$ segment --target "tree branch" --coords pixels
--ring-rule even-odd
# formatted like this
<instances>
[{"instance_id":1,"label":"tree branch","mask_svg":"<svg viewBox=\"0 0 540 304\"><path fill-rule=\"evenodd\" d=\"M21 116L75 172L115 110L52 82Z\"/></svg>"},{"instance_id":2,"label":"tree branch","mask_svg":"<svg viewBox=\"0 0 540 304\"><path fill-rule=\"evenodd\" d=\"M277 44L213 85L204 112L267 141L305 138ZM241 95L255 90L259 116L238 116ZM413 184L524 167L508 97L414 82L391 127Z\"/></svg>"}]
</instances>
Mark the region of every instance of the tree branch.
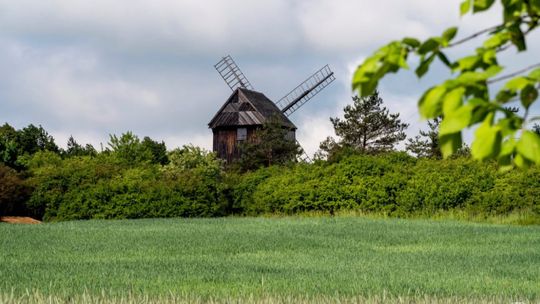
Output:
<instances>
[{"instance_id":1,"label":"tree branch","mask_svg":"<svg viewBox=\"0 0 540 304\"><path fill-rule=\"evenodd\" d=\"M540 63L537 63L532 65L517 71L500 77L491 79L492 80L487 81L488 84L492 84L498 82L511 78L515 77L528 71L535 68L540 67Z\"/></svg>"},{"instance_id":2,"label":"tree branch","mask_svg":"<svg viewBox=\"0 0 540 304\"><path fill-rule=\"evenodd\" d=\"M448 45L447 48L453 47L457 45L462 44L471 40L475 38L488 32L490 32L498 29L502 27L504 27L504 25L496 25L498 26L493 26L489 28L482 30L469 36L455 42Z\"/></svg>"}]
</instances>

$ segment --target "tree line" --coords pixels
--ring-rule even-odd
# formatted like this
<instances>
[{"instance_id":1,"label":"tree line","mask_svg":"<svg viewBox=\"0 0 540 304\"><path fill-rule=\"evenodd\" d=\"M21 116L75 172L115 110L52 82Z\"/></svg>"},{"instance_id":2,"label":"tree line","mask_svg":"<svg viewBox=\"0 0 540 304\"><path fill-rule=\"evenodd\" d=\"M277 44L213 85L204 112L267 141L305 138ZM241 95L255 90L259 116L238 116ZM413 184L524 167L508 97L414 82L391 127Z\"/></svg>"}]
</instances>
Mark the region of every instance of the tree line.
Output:
<instances>
[{"instance_id":1,"label":"tree line","mask_svg":"<svg viewBox=\"0 0 540 304\"><path fill-rule=\"evenodd\" d=\"M429 130L407 140L405 146L409 153L395 151L396 145L406 139L405 131L408 125L386 108L379 93L366 97L353 97L353 102L344 108L344 116L331 118L337 137L324 140L314 162L310 164L296 162L294 157L301 152L297 144L284 139L287 131L271 121L258 132L260 143L247 143L241 147L243 154L237 162L228 167L211 152L190 145L168 151L165 143L146 137L142 139L130 132L111 136L106 147L98 152L91 144L81 145L71 136L65 149L59 148L43 127L30 126L17 130L6 123L0 129L0 214L28 215L47 220L71 220L75 219L218 216L237 214L293 213L314 211L335 213L344 210L380 213L398 216L433 214L443 211L459 210L470 213L486 214L524 213L530 221L535 221L540 211L534 198L540 189L538 171L499 173L497 166L491 163L477 163L470 160L468 148L464 146L460 155L451 160L442 160L438 139L439 119L428 121ZM506 183L509 188L501 187L500 182ZM480 188L477 179L484 182Z\"/></svg>"}]
</instances>

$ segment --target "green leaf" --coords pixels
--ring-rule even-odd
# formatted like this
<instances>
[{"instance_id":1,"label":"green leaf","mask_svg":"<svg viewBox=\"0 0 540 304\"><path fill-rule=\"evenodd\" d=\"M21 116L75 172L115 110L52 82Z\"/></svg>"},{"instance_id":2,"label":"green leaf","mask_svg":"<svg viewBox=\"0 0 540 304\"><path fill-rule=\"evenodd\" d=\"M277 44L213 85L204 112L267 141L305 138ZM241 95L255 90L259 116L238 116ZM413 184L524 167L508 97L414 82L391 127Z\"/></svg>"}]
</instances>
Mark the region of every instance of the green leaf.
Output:
<instances>
[{"instance_id":1,"label":"green leaf","mask_svg":"<svg viewBox=\"0 0 540 304\"><path fill-rule=\"evenodd\" d=\"M438 52L437 55L438 57L441 61L442 62L447 66L450 68L453 68L453 65L449 60L444 53L440 52Z\"/></svg>"},{"instance_id":2,"label":"green leaf","mask_svg":"<svg viewBox=\"0 0 540 304\"><path fill-rule=\"evenodd\" d=\"M393 42L388 45L388 50L387 54L384 58L384 62L387 63L405 68L407 68L406 59L408 55L408 51L403 45L398 42Z\"/></svg>"},{"instance_id":3,"label":"green leaf","mask_svg":"<svg viewBox=\"0 0 540 304\"><path fill-rule=\"evenodd\" d=\"M511 23L515 22L522 17L523 7L523 0L502 0L503 8L503 15L504 23L508 24Z\"/></svg>"},{"instance_id":4,"label":"green leaf","mask_svg":"<svg viewBox=\"0 0 540 304\"><path fill-rule=\"evenodd\" d=\"M470 11L471 7L471 0L465 0L461 3L460 8L460 12L461 16L465 15L466 14Z\"/></svg>"},{"instance_id":5,"label":"green leaf","mask_svg":"<svg viewBox=\"0 0 540 304\"><path fill-rule=\"evenodd\" d=\"M516 145L516 142L514 138L510 138L502 143L502 146L500 155L502 156L511 155L514 153Z\"/></svg>"},{"instance_id":6,"label":"green leaf","mask_svg":"<svg viewBox=\"0 0 540 304\"><path fill-rule=\"evenodd\" d=\"M426 59L422 60L415 72L418 78L420 78L426 74L429 69L430 64L434 61L435 55L435 53L433 53Z\"/></svg>"},{"instance_id":7,"label":"green leaf","mask_svg":"<svg viewBox=\"0 0 540 304\"><path fill-rule=\"evenodd\" d=\"M435 38L430 38L427 40L419 47L418 52L420 55L424 55L435 50L440 47L441 43L440 43L439 39Z\"/></svg>"},{"instance_id":8,"label":"green leaf","mask_svg":"<svg viewBox=\"0 0 540 304\"><path fill-rule=\"evenodd\" d=\"M482 54L482 61L486 64L490 65L495 64L497 64L497 60L496 55L497 54L495 49L487 49L489 50L485 50Z\"/></svg>"},{"instance_id":9,"label":"green leaf","mask_svg":"<svg viewBox=\"0 0 540 304\"><path fill-rule=\"evenodd\" d=\"M479 82L482 82L486 80L488 75L484 72L465 72L456 78L456 81L461 84L465 86L469 87Z\"/></svg>"},{"instance_id":10,"label":"green leaf","mask_svg":"<svg viewBox=\"0 0 540 304\"><path fill-rule=\"evenodd\" d=\"M504 68L498 65L492 65L487 70L486 69L484 73L486 77L484 78L487 79L493 77L500 73L503 69Z\"/></svg>"},{"instance_id":11,"label":"green leaf","mask_svg":"<svg viewBox=\"0 0 540 304\"><path fill-rule=\"evenodd\" d=\"M375 91L378 85L378 79L374 77L370 80L370 81L362 83L360 87L360 93L359 91L361 97L364 97L372 95Z\"/></svg>"},{"instance_id":12,"label":"green leaf","mask_svg":"<svg viewBox=\"0 0 540 304\"><path fill-rule=\"evenodd\" d=\"M443 103L443 111L444 115L451 115L454 111L462 106L463 101L463 97L466 91L466 89L462 87L458 87L458 88L452 90L448 93L445 95Z\"/></svg>"},{"instance_id":13,"label":"green leaf","mask_svg":"<svg viewBox=\"0 0 540 304\"><path fill-rule=\"evenodd\" d=\"M524 131L522 134L520 139L517 144L516 149L517 147L517 152L521 155L526 159L537 164L540 164L540 135L537 134L531 131Z\"/></svg>"},{"instance_id":14,"label":"green leaf","mask_svg":"<svg viewBox=\"0 0 540 304\"><path fill-rule=\"evenodd\" d=\"M413 48L415 48L419 47L421 43L418 39L407 37L402 40L402 43L407 45Z\"/></svg>"},{"instance_id":15,"label":"green leaf","mask_svg":"<svg viewBox=\"0 0 540 304\"><path fill-rule=\"evenodd\" d=\"M453 39L454 39L458 31L458 28L456 27L451 27L444 31L444 32L442 35L443 41L447 44Z\"/></svg>"},{"instance_id":16,"label":"green leaf","mask_svg":"<svg viewBox=\"0 0 540 304\"><path fill-rule=\"evenodd\" d=\"M496 126L492 126L490 123L490 118L488 117L476 131L475 134L475 138L472 144L471 151L474 158L480 160L485 160L493 157L498 155L501 147L502 137L500 128Z\"/></svg>"},{"instance_id":17,"label":"green leaf","mask_svg":"<svg viewBox=\"0 0 540 304\"><path fill-rule=\"evenodd\" d=\"M499 167L499 172L502 173L510 171L514 168L512 164L512 160L511 156L502 156L504 157L499 157L498 161Z\"/></svg>"},{"instance_id":18,"label":"green leaf","mask_svg":"<svg viewBox=\"0 0 540 304\"><path fill-rule=\"evenodd\" d=\"M527 85L531 84L530 80L526 78L521 76L522 77L517 77L512 79L505 84L504 88L508 90L515 91L513 92L519 91L526 87Z\"/></svg>"},{"instance_id":19,"label":"green leaf","mask_svg":"<svg viewBox=\"0 0 540 304\"><path fill-rule=\"evenodd\" d=\"M521 92L520 97L522 105L527 109L528 109L533 102L538 98L538 91L533 85L529 84L525 86Z\"/></svg>"},{"instance_id":20,"label":"green leaf","mask_svg":"<svg viewBox=\"0 0 540 304\"><path fill-rule=\"evenodd\" d=\"M365 60L363 64L359 66L355 72L353 77L352 86L353 90L358 91L360 96L368 96L372 94L376 87L380 78L382 66L379 61L381 56L374 56Z\"/></svg>"},{"instance_id":21,"label":"green leaf","mask_svg":"<svg viewBox=\"0 0 540 304\"><path fill-rule=\"evenodd\" d=\"M534 70L527 76L530 78L536 81L540 82L540 68L538 68Z\"/></svg>"},{"instance_id":22,"label":"green leaf","mask_svg":"<svg viewBox=\"0 0 540 304\"><path fill-rule=\"evenodd\" d=\"M440 116L442 107L442 101L444 96L446 92L446 86L440 85L433 88L426 92L419 102L420 113L423 118L432 118Z\"/></svg>"},{"instance_id":23,"label":"green leaf","mask_svg":"<svg viewBox=\"0 0 540 304\"><path fill-rule=\"evenodd\" d=\"M474 105L467 104L454 111L450 115L446 115L441 122L439 131L441 135L456 133L469 126L472 118L472 114L475 107Z\"/></svg>"},{"instance_id":24,"label":"green leaf","mask_svg":"<svg viewBox=\"0 0 540 304\"><path fill-rule=\"evenodd\" d=\"M537 14L540 13L540 0L531 0L529 1L532 8Z\"/></svg>"},{"instance_id":25,"label":"green leaf","mask_svg":"<svg viewBox=\"0 0 540 304\"><path fill-rule=\"evenodd\" d=\"M510 40L511 36L512 35L508 32L500 32L495 34L484 42L483 46L486 48L491 49L497 48L503 45Z\"/></svg>"},{"instance_id":26,"label":"green leaf","mask_svg":"<svg viewBox=\"0 0 540 304\"><path fill-rule=\"evenodd\" d=\"M471 55L473 56L469 56L459 59L457 62L457 70L463 71L472 70L476 67L477 63L482 60L481 59L478 55Z\"/></svg>"},{"instance_id":27,"label":"green leaf","mask_svg":"<svg viewBox=\"0 0 540 304\"><path fill-rule=\"evenodd\" d=\"M473 98L469 100L468 99L468 104L474 105L475 106L473 114L471 120L471 125L484 121L489 114L494 113L494 110L490 109L490 103L487 101L480 98Z\"/></svg>"},{"instance_id":28,"label":"green leaf","mask_svg":"<svg viewBox=\"0 0 540 304\"><path fill-rule=\"evenodd\" d=\"M366 80L367 80L366 74L361 67L362 66L358 66L353 76L352 85L352 87L353 91L359 89L360 85Z\"/></svg>"},{"instance_id":29,"label":"green leaf","mask_svg":"<svg viewBox=\"0 0 540 304\"><path fill-rule=\"evenodd\" d=\"M462 144L462 137L460 132L458 133L448 134L444 135L440 135L440 148L444 158L446 158L450 156L461 148Z\"/></svg>"},{"instance_id":30,"label":"green leaf","mask_svg":"<svg viewBox=\"0 0 540 304\"><path fill-rule=\"evenodd\" d=\"M500 103L505 103L512 99L512 98L516 96L516 93L509 90L500 90L496 96L495 100Z\"/></svg>"},{"instance_id":31,"label":"green leaf","mask_svg":"<svg viewBox=\"0 0 540 304\"><path fill-rule=\"evenodd\" d=\"M527 49L526 44L525 37L519 25L515 24L517 25L510 26L509 29L511 36L512 43L517 47L518 51L524 51Z\"/></svg>"},{"instance_id":32,"label":"green leaf","mask_svg":"<svg viewBox=\"0 0 540 304\"><path fill-rule=\"evenodd\" d=\"M520 154L517 154L514 158L514 163L520 168L525 169L529 167L533 164L532 162L525 158Z\"/></svg>"},{"instance_id":33,"label":"green leaf","mask_svg":"<svg viewBox=\"0 0 540 304\"><path fill-rule=\"evenodd\" d=\"M512 156L515 152L516 142L514 138L510 138L502 143L502 146L500 155L498 159L499 165L499 171L504 172L511 170L513 168L512 163Z\"/></svg>"},{"instance_id":34,"label":"green leaf","mask_svg":"<svg viewBox=\"0 0 540 304\"><path fill-rule=\"evenodd\" d=\"M487 10L493 5L494 1L495 0L473 0L473 12L481 12Z\"/></svg>"},{"instance_id":35,"label":"green leaf","mask_svg":"<svg viewBox=\"0 0 540 304\"><path fill-rule=\"evenodd\" d=\"M516 132L516 131L520 129L523 123L523 119L521 117L515 116L516 115L511 116L507 114L507 117L498 121L497 124L501 129L503 137L509 136L511 135L513 136Z\"/></svg>"}]
</instances>

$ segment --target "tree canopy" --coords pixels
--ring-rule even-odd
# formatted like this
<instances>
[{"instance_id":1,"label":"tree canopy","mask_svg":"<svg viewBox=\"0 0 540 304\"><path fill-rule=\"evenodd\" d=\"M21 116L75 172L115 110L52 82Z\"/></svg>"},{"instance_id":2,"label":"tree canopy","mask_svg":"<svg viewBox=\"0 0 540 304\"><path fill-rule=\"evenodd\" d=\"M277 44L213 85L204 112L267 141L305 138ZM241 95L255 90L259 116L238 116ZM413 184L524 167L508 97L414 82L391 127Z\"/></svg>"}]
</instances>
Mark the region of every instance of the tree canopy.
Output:
<instances>
[{"instance_id":1,"label":"tree canopy","mask_svg":"<svg viewBox=\"0 0 540 304\"><path fill-rule=\"evenodd\" d=\"M243 142L240 146L240 157L234 165L242 171L254 170L263 167L267 167L273 165L283 165L295 161L303 151L294 138L289 137L291 130L282 126L282 124L278 118L270 118L261 129L257 130L253 139Z\"/></svg>"},{"instance_id":2,"label":"tree canopy","mask_svg":"<svg viewBox=\"0 0 540 304\"><path fill-rule=\"evenodd\" d=\"M328 154L334 153L336 149L343 148L351 148L361 153L377 153L389 151L394 149L395 145L406 138L405 130L409 126L399 119L399 113L389 113L389 110L383 106L383 100L376 91L373 95L363 97L353 96L353 104L345 106L343 118L336 117L330 119L332 123L336 134L340 139L337 141L330 137L321 143L320 148Z\"/></svg>"},{"instance_id":3,"label":"tree canopy","mask_svg":"<svg viewBox=\"0 0 540 304\"><path fill-rule=\"evenodd\" d=\"M436 118L427 122L429 130L426 131L422 130L419 131L419 135L417 135L413 138L409 138L406 144L406 150L412 153L417 157L437 158L436 159L442 158L442 154L440 150L439 139L439 132L440 118Z\"/></svg>"},{"instance_id":4,"label":"tree canopy","mask_svg":"<svg viewBox=\"0 0 540 304\"><path fill-rule=\"evenodd\" d=\"M0 127L0 162L1 162L13 168L21 169L22 165L19 159L23 156L27 156L32 155L39 151L50 151L55 153L59 153L60 149L56 144L53 137L41 126L37 127L31 124L21 130L17 130L8 124L6 123Z\"/></svg>"}]
</instances>

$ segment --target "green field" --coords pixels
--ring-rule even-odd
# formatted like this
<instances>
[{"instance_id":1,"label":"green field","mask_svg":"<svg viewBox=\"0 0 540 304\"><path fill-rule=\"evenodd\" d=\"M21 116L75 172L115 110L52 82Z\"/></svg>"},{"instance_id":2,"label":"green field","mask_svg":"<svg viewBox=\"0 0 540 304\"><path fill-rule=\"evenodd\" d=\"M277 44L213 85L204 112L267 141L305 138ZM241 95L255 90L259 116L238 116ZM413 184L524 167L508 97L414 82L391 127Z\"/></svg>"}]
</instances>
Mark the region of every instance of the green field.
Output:
<instances>
[{"instance_id":1,"label":"green field","mask_svg":"<svg viewBox=\"0 0 540 304\"><path fill-rule=\"evenodd\" d=\"M254 218L176 219L108 221L82 221L26 225L0 224L0 301L21 297L27 293L64 299L86 295L100 297L131 297L203 299L301 299L350 299L356 297L367 299L398 298L427 299L501 300L540 301L540 226L525 227L444 221L377 219L350 217L322 218Z\"/></svg>"}]
</instances>

